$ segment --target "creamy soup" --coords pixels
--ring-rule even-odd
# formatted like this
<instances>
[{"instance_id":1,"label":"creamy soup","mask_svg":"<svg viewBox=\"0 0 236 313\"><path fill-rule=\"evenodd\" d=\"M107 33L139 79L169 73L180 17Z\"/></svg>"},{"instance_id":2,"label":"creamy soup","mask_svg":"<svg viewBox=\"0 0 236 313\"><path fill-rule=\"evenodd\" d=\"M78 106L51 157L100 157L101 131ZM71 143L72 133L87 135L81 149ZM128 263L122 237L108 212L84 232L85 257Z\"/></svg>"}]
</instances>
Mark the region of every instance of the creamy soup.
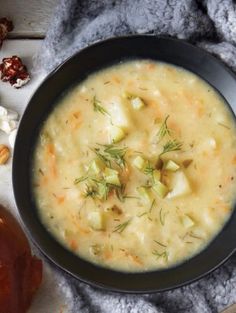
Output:
<instances>
[{"instance_id":1,"label":"creamy soup","mask_svg":"<svg viewBox=\"0 0 236 313\"><path fill-rule=\"evenodd\" d=\"M145 271L170 267L191 257L203 249L222 228L232 212L235 198L236 180L236 133L234 117L223 100L208 84L193 74L181 68L148 60L135 60L118 64L95 73L73 88L63 96L42 126L34 152L32 183L34 195L40 216L44 225L65 247L87 260L112 269L127 271Z\"/></svg>"}]
</instances>

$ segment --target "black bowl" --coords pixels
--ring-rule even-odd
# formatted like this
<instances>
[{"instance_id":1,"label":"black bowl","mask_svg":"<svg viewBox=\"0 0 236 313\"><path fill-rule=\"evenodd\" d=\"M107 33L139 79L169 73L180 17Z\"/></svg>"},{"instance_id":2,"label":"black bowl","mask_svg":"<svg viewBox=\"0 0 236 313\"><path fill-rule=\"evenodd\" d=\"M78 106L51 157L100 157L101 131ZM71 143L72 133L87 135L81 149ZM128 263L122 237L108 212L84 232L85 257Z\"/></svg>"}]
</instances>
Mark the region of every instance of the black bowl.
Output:
<instances>
[{"instance_id":1,"label":"black bowl","mask_svg":"<svg viewBox=\"0 0 236 313\"><path fill-rule=\"evenodd\" d=\"M231 217L222 230L215 238L202 252L179 265L168 269L141 273L125 273L97 266L84 260L70 252L54 239L46 230L38 218L36 206L32 198L30 182L32 151L41 124L53 107L57 98L68 88L75 83L85 79L87 75L99 69L121 61L125 59L146 58L161 61L180 66L198 75L215 88L224 98L234 112L236 111L236 79L229 69L216 59L202 50L182 41L168 38L149 36L133 36L110 39L93 45L83 50L72 57L50 74L39 87L32 97L21 120L16 140L13 161L13 186L16 203L21 217L33 240L46 256L61 268L82 281L111 290L116 291L137 293L154 292L170 289L193 281L212 271L226 260L236 249L236 216L235 209Z\"/></svg>"}]
</instances>

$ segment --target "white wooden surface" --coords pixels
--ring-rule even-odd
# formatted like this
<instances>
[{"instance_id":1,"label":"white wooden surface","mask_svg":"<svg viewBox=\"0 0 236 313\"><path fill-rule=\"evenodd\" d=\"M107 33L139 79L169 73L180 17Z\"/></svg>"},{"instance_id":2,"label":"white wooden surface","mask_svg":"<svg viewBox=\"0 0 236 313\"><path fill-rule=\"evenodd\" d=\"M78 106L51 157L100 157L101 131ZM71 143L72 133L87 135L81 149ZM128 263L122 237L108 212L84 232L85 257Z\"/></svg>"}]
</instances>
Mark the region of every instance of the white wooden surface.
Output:
<instances>
[{"instance_id":1,"label":"white wooden surface","mask_svg":"<svg viewBox=\"0 0 236 313\"><path fill-rule=\"evenodd\" d=\"M33 61L33 57L37 52L40 46L41 42L40 40L6 40L0 52L0 61L4 57L12 56L12 55L16 54L21 57L23 61L27 66L30 72L31 76L31 81L26 85L20 89L16 89L12 87L9 83L4 83L0 81L0 105L6 106L6 107L17 111L21 117L24 110L29 99L33 93L44 77L44 74L33 73L32 70ZM6 165L0 166L0 203L5 205L14 212L14 204L12 191L11 184L11 161ZM8 143L8 138L4 133L0 131L0 143Z\"/></svg>"},{"instance_id":2,"label":"white wooden surface","mask_svg":"<svg viewBox=\"0 0 236 313\"><path fill-rule=\"evenodd\" d=\"M56 6L60 1L58 0L0 0L0 17L6 16L12 19L14 23L14 29L9 35L10 38L43 38L47 29L50 18Z\"/></svg>"}]
</instances>

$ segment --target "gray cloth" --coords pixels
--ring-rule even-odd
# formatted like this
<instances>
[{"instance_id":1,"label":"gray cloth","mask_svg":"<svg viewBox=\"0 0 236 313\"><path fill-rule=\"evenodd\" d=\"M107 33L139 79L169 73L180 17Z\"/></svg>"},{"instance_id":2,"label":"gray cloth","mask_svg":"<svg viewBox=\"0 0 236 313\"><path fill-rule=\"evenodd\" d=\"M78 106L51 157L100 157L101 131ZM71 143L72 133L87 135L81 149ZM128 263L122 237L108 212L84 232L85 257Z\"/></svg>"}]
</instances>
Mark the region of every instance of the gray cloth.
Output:
<instances>
[{"instance_id":1,"label":"gray cloth","mask_svg":"<svg viewBox=\"0 0 236 313\"><path fill-rule=\"evenodd\" d=\"M142 34L147 33L167 35L187 40L206 49L220 58L236 72L236 3L229 0L127 0L62 0L56 11L36 63L41 68L50 71L68 57L82 48L92 43L109 37L135 33ZM89 286L65 275L69 285L74 293L74 302L72 312L91 313L95 312L110 313L178 313L182 312L197 313L215 313L236 302L236 257L234 254L228 262L213 273L193 284L173 291L149 295L125 295L109 293ZM58 275L64 275L59 270Z\"/></svg>"}]
</instances>

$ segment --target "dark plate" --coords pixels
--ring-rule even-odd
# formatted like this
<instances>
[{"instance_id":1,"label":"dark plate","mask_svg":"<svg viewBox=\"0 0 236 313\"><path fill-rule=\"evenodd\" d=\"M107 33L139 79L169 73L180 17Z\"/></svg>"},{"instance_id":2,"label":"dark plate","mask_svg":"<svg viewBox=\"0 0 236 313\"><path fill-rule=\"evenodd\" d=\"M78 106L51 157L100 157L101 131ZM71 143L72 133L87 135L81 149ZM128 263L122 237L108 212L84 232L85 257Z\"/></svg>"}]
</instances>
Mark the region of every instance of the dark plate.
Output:
<instances>
[{"instance_id":1,"label":"dark plate","mask_svg":"<svg viewBox=\"0 0 236 313\"><path fill-rule=\"evenodd\" d=\"M34 201L31 196L30 179L32 152L39 127L54 105L57 98L72 85L86 78L88 74L114 63L131 58L146 58L169 63L188 69L198 75L214 87L225 99L235 114L236 108L236 80L232 72L216 59L204 51L182 41L168 38L149 36L133 36L110 39L93 45L83 50L72 57L50 74L36 91L29 103L21 120L16 140L13 161L13 184L16 203L21 217L33 240L46 256L63 269L82 281L114 291L140 293L161 291L177 287L195 280L210 272L220 265L234 252L236 245L236 215L235 210L223 229L207 248L194 257L177 266L164 270L141 273L124 273L103 268L92 264L78 257L60 245L46 230L39 220Z\"/></svg>"}]
</instances>

